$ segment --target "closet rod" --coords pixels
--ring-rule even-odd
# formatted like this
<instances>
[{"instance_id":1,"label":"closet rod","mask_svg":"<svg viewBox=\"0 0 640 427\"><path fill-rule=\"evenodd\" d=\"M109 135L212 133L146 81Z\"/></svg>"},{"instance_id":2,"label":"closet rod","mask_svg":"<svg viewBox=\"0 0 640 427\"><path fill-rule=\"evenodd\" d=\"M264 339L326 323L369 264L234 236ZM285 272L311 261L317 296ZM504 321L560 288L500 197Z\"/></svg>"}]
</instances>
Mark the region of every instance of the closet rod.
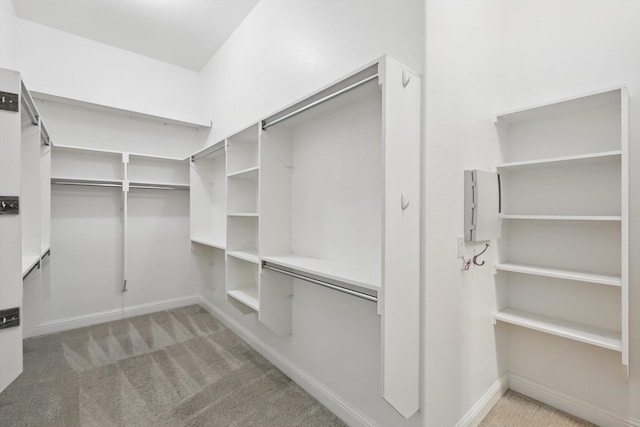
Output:
<instances>
[{"instance_id":1,"label":"closet rod","mask_svg":"<svg viewBox=\"0 0 640 427\"><path fill-rule=\"evenodd\" d=\"M144 185L130 184L128 188L143 189L164 190L189 190L189 188L185 186L180 186L158 185Z\"/></svg>"},{"instance_id":2,"label":"closet rod","mask_svg":"<svg viewBox=\"0 0 640 427\"><path fill-rule=\"evenodd\" d=\"M262 130L265 130L270 127L299 114L305 111L332 99L336 97L352 90L362 85L378 78L378 74L374 74L363 79L344 88L315 101L274 120L270 122L267 121L268 119L263 120L261 124Z\"/></svg>"},{"instance_id":3,"label":"closet rod","mask_svg":"<svg viewBox=\"0 0 640 427\"><path fill-rule=\"evenodd\" d=\"M41 132L40 137L41 135L41 141L42 141L44 145L49 146L51 145L51 140L47 130L43 122L41 122Z\"/></svg>"},{"instance_id":4,"label":"closet rod","mask_svg":"<svg viewBox=\"0 0 640 427\"><path fill-rule=\"evenodd\" d=\"M212 153L216 152L225 148L224 141L222 141L206 149L191 156L191 161L193 162L203 157L205 157Z\"/></svg>"},{"instance_id":5,"label":"closet rod","mask_svg":"<svg viewBox=\"0 0 640 427\"><path fill-rule=\"evenodd\" d=\"M58 180L52 179L51 182L52 185L60 185L83 186L107 187L118 187L118 188L122 187L122 184L116 183L106 183L86 181L85 182L79 181L78 182L70 181Z\"/></svg>"},{"instance_id":6,"label":"closet rod","mask_svg":"<svg viewBox=\"0 0 640 427\"><path fill-rule=\"evenodd\" d=\"M39 116L37 109L33 100L29 92L26 88L23 82L21 82L21 87L22 103L33 125L38 126Z\"/></svg>"},{"instance_id":7,"label":"closet rod","mask_svg":"<svg viewBox=\"0 0 640 427\"><path fill-rule=\"evenodd\" d=\"M377 302L378 298L375 296L364 293L323 281L299 274L286 270L281 269L270 265L265 261L263 261L262 266L264 268L270 270L302 280L325 287L336 291L344 293L373 302Z\"/></svg>"}]
</instances>

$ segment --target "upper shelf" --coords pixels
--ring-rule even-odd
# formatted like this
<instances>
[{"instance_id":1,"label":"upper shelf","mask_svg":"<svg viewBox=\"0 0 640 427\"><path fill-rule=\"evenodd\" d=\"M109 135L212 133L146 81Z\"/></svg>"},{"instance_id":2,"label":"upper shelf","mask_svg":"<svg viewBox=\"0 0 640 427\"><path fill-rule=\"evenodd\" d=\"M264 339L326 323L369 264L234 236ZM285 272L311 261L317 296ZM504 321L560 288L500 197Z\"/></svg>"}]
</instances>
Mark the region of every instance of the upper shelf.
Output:
<instances>
[{"instance_id":1,"label":"upper shelf","mask_svg":"<svg viewBox=\"0 0 640 427\"><path fill-rule=\"evenodd\" d=\"M33 97L40 100L53 102L100 111L131 117L140 118L170 124L191 127L199 129L206 129L211 128L212 122L201 118L187 117L178 115L166 116L147 111L128 109L120 106L99 104L87 101L36 91L30 91Z\"/></svg>"},{"instance_id":2,"label":"upper shelf","mask_svg":"<svg viewBox=\"0 0 640 427\"><path fill-rule=\"evenodd\" d=\"M301 272L325 278L346 284L379 291L381 286L380 283L380 275L370 269L360 271L352 266L324 259L315 258L302 256L294 254L282 254L282 255L262 257L262 260Z\"/></svg>"},{"instance_id":3,"label":"upper shelf","mask_svg":"<svg viewBox=\"0 0 640 427\"><path fill-rule=\"evenodd\" d=\"M614 150L612 151L566 156L523 161L498 164L497 168L501 170L517 168L525 168L547 166L552 165L565 166L572 163L581 163L607 161L621 158L622 152L621 150Z\"/></svg>"},{"instance_id":4,"label":"upper shelf","mask_svg":"<svg viewBox=\"0 0 640 427\"><path fill-rule=\"evenodd\" d=\"M619 106L622 96L622 92L626 90L626 86L622 85L596 92L587 93L579 96L562 99L556 101L534 105L524 108L504 112L496 116L495 122L498 124L508 124L539 119L546 117L579 110L592 109L608 105L615 106Z\"/></svg>"},{"instance_id":5,"label":"upper shelf","mask_svg":"<svg viewBox=\"0 0 640 427\"><path fill-rule=\"evenodd\" d=\"M501 214L499 218L506 220L527 220L550 221L605 221L620 222L623 218L620 216L597 216L575 215L529 215Z\"/></svg>"},{"instance_id":6,"label":"upper shelf","mask_svg":"<svg viewBox=\"0 0 640 427\"><path fill-rule=\"evenodd\" d=\"M545 267L533 265L504 262L495 265L495 269L499 271L513 272L517 273L541 276L591 283L620 287L623 279L619 276L596 274L595 273Z\"/></svg>"}]
</instances>

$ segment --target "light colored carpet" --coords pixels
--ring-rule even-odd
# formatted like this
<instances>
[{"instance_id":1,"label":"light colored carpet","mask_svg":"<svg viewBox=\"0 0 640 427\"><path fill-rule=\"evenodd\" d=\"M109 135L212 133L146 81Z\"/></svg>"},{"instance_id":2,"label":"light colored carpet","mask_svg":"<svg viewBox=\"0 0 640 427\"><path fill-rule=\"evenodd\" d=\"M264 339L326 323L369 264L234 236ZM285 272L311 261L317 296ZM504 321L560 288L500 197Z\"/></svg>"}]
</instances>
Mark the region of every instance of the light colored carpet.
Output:
<instances>
[{"instance_id":1,"label":"light colored carpet","mask_svg":"<svg viewBox=\"0 0 640 427\"><path fill-rule=\"evenodd\" d=\"M574 417L570 415L510 390L503 396L479 425L479 427L596 427L595 425Z\"/></svg>"},{"instance_id":2,"label":"light colored carpet","mask_svg":"<svg viewBox=\"0 0 640 427\"><path fill-rule=\"evenodd\" d=\"M24 373L0 395L0 426L234 426L241 427L328 426L346 426L339 419L199 306L191 306L24 340Z\"/></svg>"}]
</instances>

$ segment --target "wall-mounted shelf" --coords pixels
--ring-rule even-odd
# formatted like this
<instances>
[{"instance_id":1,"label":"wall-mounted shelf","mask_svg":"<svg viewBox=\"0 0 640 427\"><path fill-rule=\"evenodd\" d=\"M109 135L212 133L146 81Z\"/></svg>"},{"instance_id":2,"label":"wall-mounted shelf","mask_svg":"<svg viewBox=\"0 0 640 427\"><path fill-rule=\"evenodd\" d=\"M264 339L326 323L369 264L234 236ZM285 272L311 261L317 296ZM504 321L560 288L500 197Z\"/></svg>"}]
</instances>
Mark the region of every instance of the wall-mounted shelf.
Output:
<instances>
[{"instance_id":1,"label":"wall-mounted shelf","mask_svg":"<svg viewBox=\"0 0 640 427\"><path fill-rule=\"evenodd\" d=\"M495 320L550 334L593 345L620 352L622 350L621 333L568 321L561 319L528 312L512 308L508 308L494 315Z\"/></svg>"},{"instance_id":2,"label":"wall-mounted shelf","mask_svg":"<svg viewBox=\"0 0 640 427\"><path fill-rule=\"evenodd\" d=\"M598 163L604 161L619 160L621 156L621 151L619 150L605 152L558 157L506 163L504 163L497 165L498 170L506 170L516 168L544 167L549 166L566 166L573 163L582 163L586 164L593 163Z\"/></svg>"},{"instance_id":3,"label":"wall-mounted shelf","mask_svg":"<svg viewBox=\"0 0 640 427\"><path fill-rule=\"evenodd\" d=\"M229 256L240 259L257 264L260 262L259 257L257 251L228 251L226 256Z\"/></svg>"},{"instance_id":4,"label":"wall-mounted shelf","mask_svg":"<svg viewBox=\"0 0 640 427\"><path fill-rule=\"evenodd\" d=\"M503 260L494 266L496 271L519 274L497 274L498 298L504 309L494 316L497 320L621 352L623 365L628 365L628 334L629 202L628 152L629 148L629 102L627 88L620 87L508 112L497 116L496 123L504 160L497 167L501 174L503 194L502 237L498 242ZM575 305L566 308L560 301L576 301ZM560 287L558 280L579 282ZM545 298L557 298L556 304L545 304ZM589 285L605 285L596 289Z\"/></svg>"},{"instance_id":5,"label":"wall-mounted shelf","mask_svg":"<svg viewBox=\"0 0 640 427\"><path fill-rule=\"evenodd\" d=\"M53 102L104 112L130 117L134 117L175 125L186 126L201 129L207 129L211 127L211 121L198 118L179 116L169 116L148 111L138 110L133 110L115 105L99 104L83 100L70 98L54 94L36 91L32 91L33 97L39 100Z\"/></svg>"},{"instance_id":6,"label":"wall-mounted shelf","mask_svg":"<svg viewBox=\"0 0 640 427\"><path fill-rule=\"evenodd\" d=\"M205 238L191 237L191 241L195 243L214 248L224 250L226 249L226 244L223 242L218 242L206 239Z\"/></svg>"},{"instance_id":7,"label":"wall-mounted shelf","mask_svg":"<svg viewBox=\"0 0 640 427\"><path fill-rule=\"evenodd\" d=\"M495 269L499 271L511 272L569 280L620 287L621 285L621 277L619 276L596 274L592 273L559 269L530 265L510 263L500 263L495 265Z\"/></svg>"},{"instance_id":8,"label":"wall-mounted shelf","mask_svg":"<svg viewBox=\"0 0 640 427\"><path fill-rule=\"evenodd\" d=\"M23 277L40 261L41 257L42 256L36 255L27 255L22 257L22 275Z\"/></svg>"},{"instance_id":9,"label":"wall-mounted shelf","mask_svg":"<svg viewBox=\"0 0 640 427\"><path fill-rule=\"evenodd\" d=\"M294 254L282 254L282 255L262 257L264 261L299 272L304 273L342 283L378 291L380 290L380 272L370 269L366 269L358 270L351 265L329 260L302 256Z\"/></svg>"},{"instance_id":10,"label":"wall-mounted shelf","mask_svg":"<svg viewBox=\"0 0 640 427\"><path fill-rule=\"evenodd\" d=\"M227 295L233 298L248 307L257 312L261 311L260 310L259 297L258 287L250 287L246 288L240 289L235 290L227 291Z\"/></svg>"},{"instance_id":11,"label":"wall-mounted shelf","mask_svg":"<svg viewBox=\"0 0 640 427\"><path fill-rule=\"evenodd\" d=\"M254 166L243 170L232 173L227 175L228 178L249 179L257 179L258 177L259 168L258 166Z\"/></svg>"},{"instance_id":12,"label":"wall-mounted shelf","mask_svg":"<svg viewBox=\"0 0 640 427\"><path fill-rule=\"evenodd\" d=\"M499 218L506 220L521 220L544 221L604 221L619 222L622 220L622 216L605 216L571 215L520 215L502 214Z\"/></svg>"}]
</instances>

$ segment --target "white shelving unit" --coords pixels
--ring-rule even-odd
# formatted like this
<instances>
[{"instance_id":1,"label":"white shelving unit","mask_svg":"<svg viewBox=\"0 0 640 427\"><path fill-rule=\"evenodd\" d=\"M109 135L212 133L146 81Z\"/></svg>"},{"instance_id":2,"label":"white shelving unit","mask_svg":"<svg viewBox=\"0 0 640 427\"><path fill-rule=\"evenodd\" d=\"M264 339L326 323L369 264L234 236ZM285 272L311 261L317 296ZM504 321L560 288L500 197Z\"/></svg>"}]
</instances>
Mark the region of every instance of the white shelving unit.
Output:
<instances>
[{"instance_id":1,"label":"white shelving unit","mask_svg":"<svg viewBox=\"0 0 640 427\"><path fill-rule=\"evenodd\" d=\"M256 314L260 321L279 336L293 333L292 317L296 286L319 286L377 303L381 317L383 373L383 396L405 417L411 416L419 407L419 335L420 195L420 77L392 59L384 57L229 137L218 144L225 152L212 145L192 156L191 191L191 241L205 247L224 248L226 256L226 300L244 314ZM407 209L399 202L405 199L412 201ZM226 239L220 236L220 229L226 229Z\"/></svg>"},{"instance_id":2,"label":"white shelving unit","mask_svg":"<svg viewBox=\"0 0 640 427\"><path fill-rule=\"evenodd\" d=\"M502 259L495 267L500 294L497 299L506 303L495 316L495 320L620 352L622 365L628 365L628 132L629 125L628 94L625 86L501 114L496 121L505 161L497 167L502 176L503 202L503 233L499 242ZM536 311L543 307L543 300L555 299L554 294L566 300L582 301L583 308L579 305L546 304L545 313ZM599 313L592 311L598 304L620 318L615 322L605 323ZM613 310L607 304L615 300L620 307ZM563 282L577 284L558 287ZM596 295L603 300L591 301ZM601 288L594 294L594 286Z\"/></svg>"}]
</instances>

